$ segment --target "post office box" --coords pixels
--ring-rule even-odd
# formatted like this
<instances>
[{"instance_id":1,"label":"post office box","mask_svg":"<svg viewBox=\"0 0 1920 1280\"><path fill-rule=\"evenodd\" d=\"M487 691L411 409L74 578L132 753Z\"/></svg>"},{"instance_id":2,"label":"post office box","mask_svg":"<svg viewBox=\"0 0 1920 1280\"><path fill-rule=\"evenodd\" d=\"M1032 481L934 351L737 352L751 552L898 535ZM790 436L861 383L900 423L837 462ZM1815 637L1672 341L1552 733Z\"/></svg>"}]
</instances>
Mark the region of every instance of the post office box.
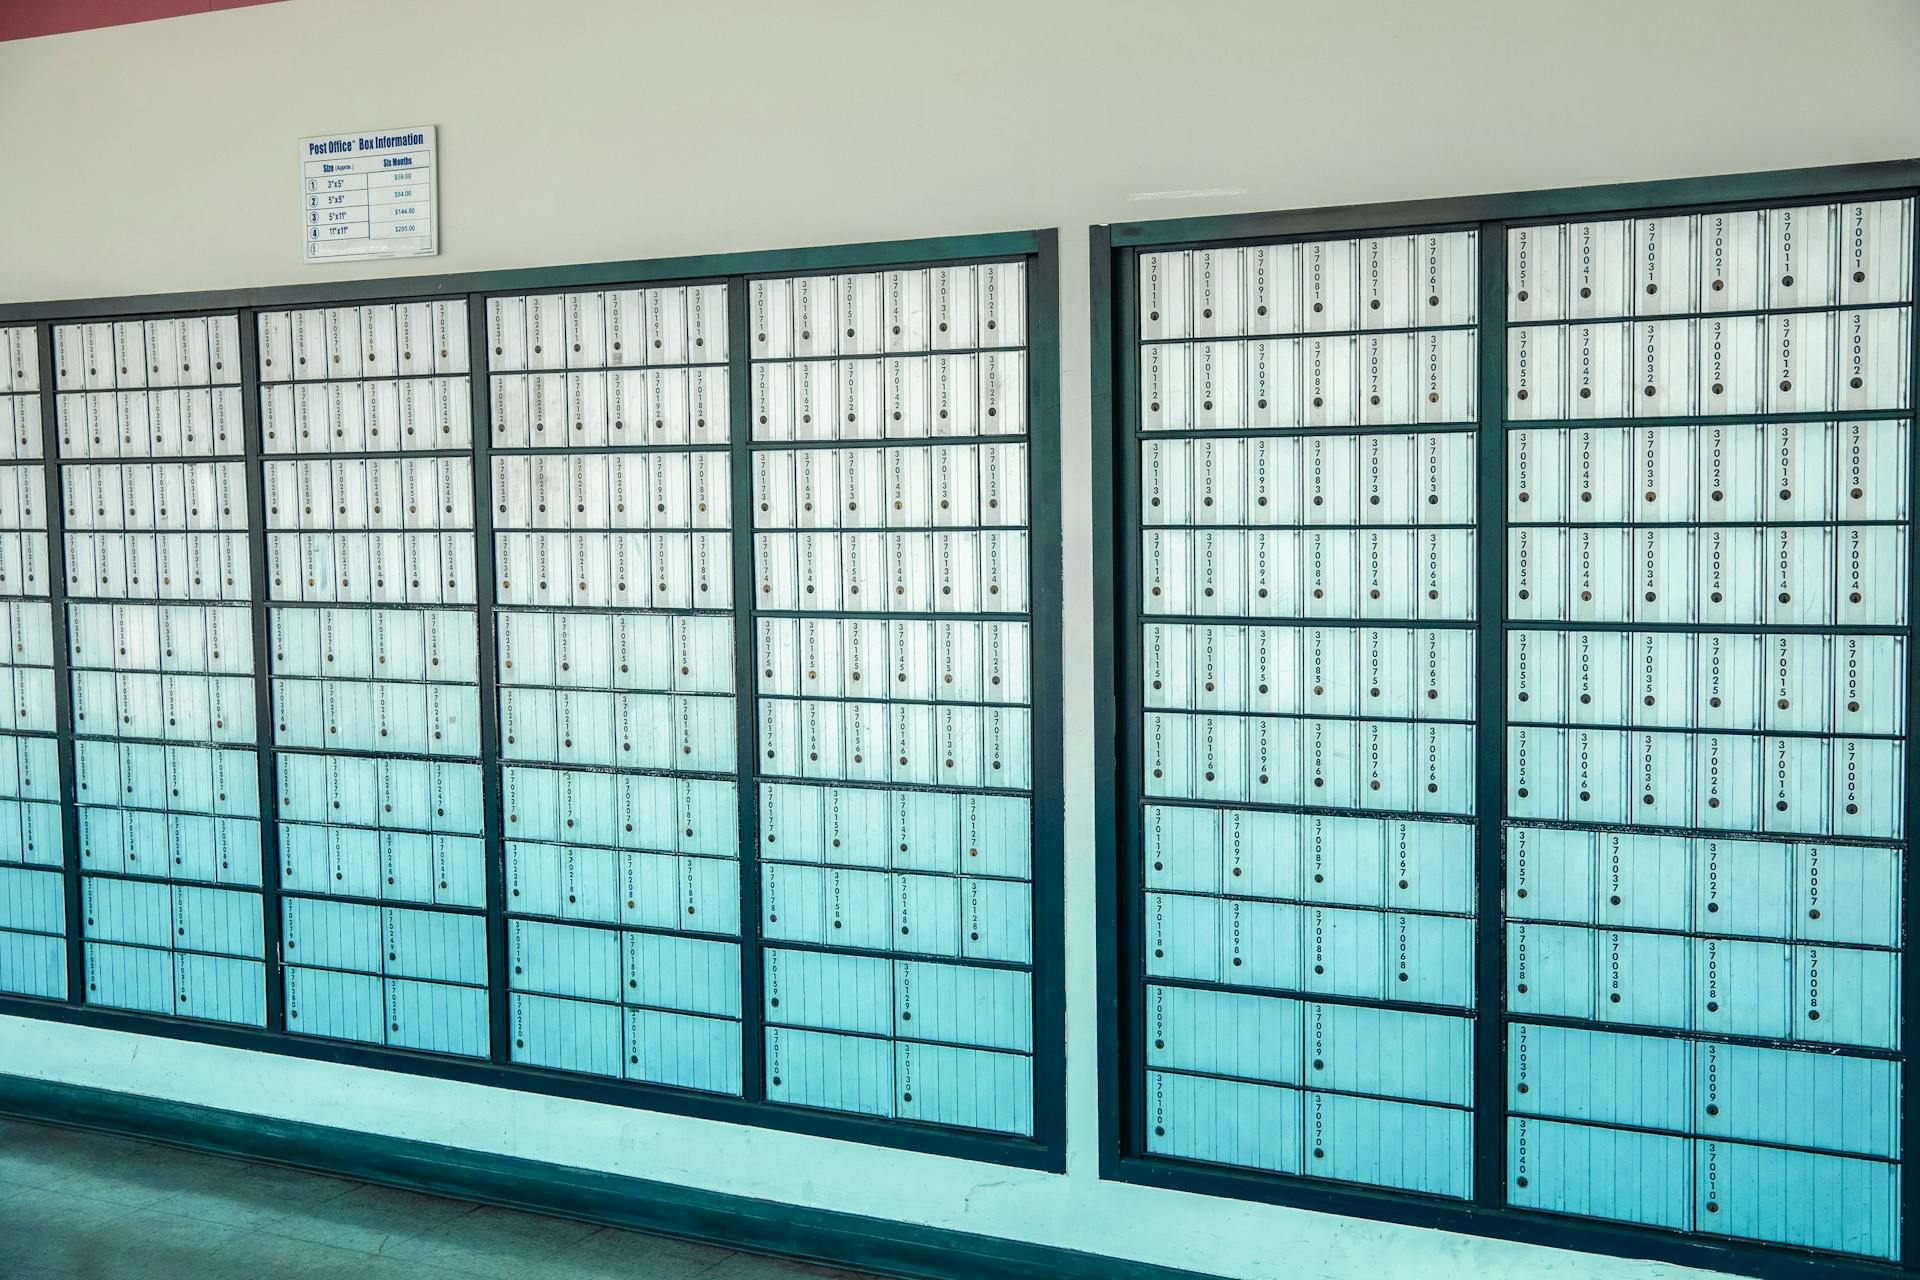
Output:
<instances>
[{"instance_id":1,"label":"post office box","mask_svg":"<svg viewBox=\"0 0 1920 1280\"><path fill-rule=\"evenodd\" d=\"M1299 617L1305 613L1305 585L1303 572L1302 533L1294 530L1250 530L1245 535L1248 581L1246 591L1248 613L1261 618ZM1149 608L1148 612L1170 612L1174 610ZM1178 539L1186 535L1169 535Z\"/></svg>"},{"instance_id":2,"label":"post office box","mask_svg":"<svg viewBox=\"0 0 1920 1280\"><path fill-rule=\"evenodd\" d=\"M1772 832L1796 832L1819 833L1830 829L1832 793L1829 786L1831 759L1829 744L1822 739L1769 737L1762 740L1762 812L1765 830Z\"/></svg>"},{"instance_id":3,"label":"post office box","mask_svg":"<svg viewBox=\"0 0 1920 1280\"><path fill-rule=\"evenodd\" d=\"M1508 533L1509 591L1508 616L1514 619L1563 619L1569 617L1567 593L1567 531L1555 528L1515 527Z\"/></svg>"},{"instance_id":4,"label":"post office box","mask_svg":"<svg viewBox=\"0 0 1920 1280\"><path fill-rule=\"evenodd\" d=\"M1768 841L1702 839L1695 841L1695 928L1708 932L1780 937L1788 936L1790 872L1796 861L1792 846Z\"/></svg>"},{"instance_id":5,"label":"post office box","mask_svg":"<svg viewBox=\"0 0 1920 1280\"><path fill-rule=\"evenodd\" d=\"M1302 981L1308 990L1341 994L1373 999L1386 999L1398 993L1388 991L1387 963L1386 918L1378 912L1313 906L1299 909L1304 929Z\"/></svg>"},{"instance_id":6,"label":"post office box","mask_svg":"<svg viewBox=\"0 0 1920 1280\"><path fill-rule=\"evenodd\" d=\"M793 363L790 368L794 438L798 440L829 440L837 434L839 418L835 395L837 386L833 365L822 360ZM668 373L654 375L654 381L682 381L681 377ZM673 442L684 442L686 437L684 431L672 434ZM656 430L664 426L656 414Z\"/></svg>"},{"instance_id":7,"label":"post office box","mask_svg":"<svg viewBox=\"0 0 1920 1280\"><path fill-rule=\"evenodd\" d=\"M1635 633L1627 637L1629 679L1628 720L1641 726L1689 728L1695 721L1693 678L1696 671L1692 636L1682 633L1668 631Z\"/></svg>"},{"instance_id":8,"label":"post office box","mask_svg":"<svg viewBox=\"0 0 1920 1280\"><path fill-rule=\"evenodd\" d=\"M1586 923L1597 919L1596 877L1598 870L1595 833L1515 826L1506 832L1507 913L1514 918Z\"/></svg>"},{"instance_id":9,"label":"post office box","mask_svg":"<svg viewBox=\"0 0 1920 1280\"><path fill-rule=\"evenodd\" d=\"M1690 924L1690 879L1693 857L1692 842L1685 838L1603 831L1597 835L1597 877L1596 918L1599 923L1623 928L1684 931Z\"/></svg>"},{"instance_id":10,"label":"post office box","mask_svg":"<svg viewBox=\"0 0 1920 1280\"><path fill-rule=\"evenodd\" d=\"M1832 637L1833 693L1829 714L1832 725L1843 733L1896 734L1903 722L1905 641L1902 637L1845 634Z\"/></svg>"},{"instance_id":11,"label":"post office box","mask_svg":"<svg viewBox=\"0 0 1920 1280\"><path fill-rule=\"evenodd\" d=\"M1851 201L1840 205L1838 235L1840 258L1838 300L1846 305L1909 300L1912 291L1911 268L1913 229L1913 204L1912 200Z\"/></svg>"},{"instance_id":12,"label":"post office box","mask_svg":"<svg viewBox=\"0 0 1920 1280\"><path fill-rule=\"evenodd\" d=\"M1903 624L1908 612L1905 586L1908 546L1904 526L1842 526L1833 533L1838 548L1836 620L1844 626L1895 626Z\"/></svg>"},{"instance_id":13,"label":"post office box","mask_svg":"<svg viewBox=\"0 0 1920 1280\"><path fill-rule=\"evenodd\" d=\"M1195 792L1199 797L1217 801L1246 799L1246 728L1244 720L1229 716L1200 715L1193 718ZM1016 785L1016 781L1010 778L994 785ZM1024 766L1023 759L1009 762ZM996 711L990 714L999 717L1005 713Z\"/></svg>"},{"instance_id":14,"label":"post office box","mask_svg":"<svg viewBox=\"0 0 1920 1280\"><path fill-rule=\"evenodd\" d=\"M1191 504L1186 518L1198 523L1236 525L1245 523L1244 460L1240 441L1201 439L1189 442ZM1177 469L1170 481L1177 483L1180 479ZM1185 520L1169 518L1167 523L1181 523Z\"/></svg>"},{"instance_id":15,"label":"post office box","mask_svg":"<svg viewBox=\"0 0 1920 1280\"><path fill-rule=\"evenodd\" d=\"M1763 518L1773 521L1806 521L1832 519L1834 492L1835 438L1830 423L1781 423L1764 426L1762 501Z\"/></svg>"},{"instance_id":16,"label":"post office box","mask_svg":"<svg viewBox=\"0 0 1920 1280\"><path fill-rule=\"evenodd\" d=\"M1835 319L1833 313L1792 313L1768 317L1764 332L1765 359L1764 363L1765 407L1769 413L1798 413L1830 410L1836 404Z\"/></svg>"},{"instance_id":17,"label":"post office box","mask_svg":"<svg viewBox=\"0 0 1920 1280\"><path fill-rule=\"evenodd\" d=\"M1190 390L1191 376L1188 347L1147 345L1141 348L1141 376L1142 429L1148 431L1189 429L1193 424Z\"/></svg>"},{"instance_id":18,"label":"post office box","mask_svg":"<svg viewBox=\"0 0 1920 1280\"><path fill-rule=\"evenodd\" d=\"M1565 333L1559 326L1538 328L1516 327L1509 331L1507 357L1508 366L1507 417L1513 421L1550 420L1567 416L1566 356Z\"/></svg>"},{"instance_id":19,"label":"post office box","mask_svg":"<svg viewBox=\"0 0 1920 1280\"><path fill-rule=\"evenodd\" d=\"M1207 248L1193 251L1187 258L1186 274L1191 310L1191 333L1200 337L1233 336L1243 331L1242 307L1244 295L1241 266L1241 250L1234 248ZM1164 263L1148 265L1143 258L1142 271L1143 289L1151 276L1155 288L1166 286ZM1142 303L1150 311L1160 310L1164 298L1143 296ZM983 297L988 273L1002 268L981 266ZM1144 329L1158 322L1149 321Z\"/></svg>"},{"instance_id":20,"label":"post office box","mask_svg":"<svg viewBox=\"0 0 1920 1280\"><path fill-rule=\"evenodd\" d=\"M1303 421L1307 426L1348 427L1359 424L1358 349L1356 340L1349 337L1315 337L1302 338L1299 345L1299 370Z\"/></svg>"},{"instance_id":21,"label":"post office box","mask_svg":"<svg viewBox=\"0 0 1920 1280\"><path fill-rule=\"evenodd\" d=\"M980 425L978 396L980 389L978 357L970 355L933 355L928 362L928 384L931 434L935 436L971 436L979 433Z\"/></svg>"},{"instance_id":22,"label":"post office box","mask_svg":"<svg viewBox=\"0 0 1920 1280\"><path fill-rule=\"evenodd\" d=\"M1765 216L1769 273L1765 302L1771 309L1831 305L1835 295L1834 267L1836 255L1835 209L1829 205L1768 210Z\"/></svg>"},{"instance_id":23,"label":"post office box","mask_svg":"<svg viewBox=\"0 0 1920 1280\"><path fill-rule=\"evenodd\" d=\"M1844 520L1904 519L1907 508L1905 479L1908 464L1907 430L1904 423L1892 421L1853 421L1837 424L1839 513Z\"/></svg>"},{"instance_id":24,"label":"post office box","mask_svg":"<svg viewBox=\"0 0 1920 1280\"><path fill-rule=\"evenodd\" d=\"M1676 1039L1524 1024L1513 1027L1508 1044L1509 1074L1514 1089L1510 1100L1513 1110L1536 1115L1560 1116L1589 1123L1630 1125L1683 1130L1689 1126L1688 1098L1692 1073L1692 1048L1687 1042Z\"/></svg>"},{"instance_id":25,"label":"post office box","mask_svg":"<svg viewBox=\"0 0 1920 1280\"><path fill-rule=\"evenodd\" d=\"M1690 825L1694 820L1694 797L1691 784L1694 765L1694 740L1688 734L1669 732L1636 732L1628 738L1629 759L1634 771L1630 796L1630 821L1642 825L1669 826Z\"/></svg>"},{"instance_id":26,"label":"post office box","mask_svg":"<svg viewBox=\"0 0 1920 1280\"><path fill-rule=\"evenodd\" d=\"M1791 598L1781 602L1777 585L1774 599L1762 599L1763 579L1762 569L1763 533L1768 541L1790 531L1707 527L1696 533L1698 620L1708 624L1759 624L1769 609L1791 606ZM1791 537L1776 539L1787 548L1798 543ZM1788 567L1798 567L1790 552Z\"/></svg>"},{"instance_id":27,"label":"post office box","mask_svg":"<svg viewBox=\"0 0 1920 1280\"><path fill-rule=\"evenodd\" d=\"M1627 633L1581 631L1564 633L1564 680L1567 693L1567 719L1576 724L1615 726L1629 723L1631 690L1640 685L1639 674L1633 662Z\"/></svg>"},{"instance_id":28,"label":"post office box","mask_svg":"<svg viewBox=\"0 0 1920 1280\"><path fill-rule=\"evenodd\" d=\"M1633 224L1625 221L1573 222L1566 229L1565 269L1567 315L1575 317L1606 317L1627 314L1633 252L1632 243Z\"/></svg>"},{"instance_id":29,"label":"post office box","mask_svg":"<svg viewBox=\"0 0 1920 1280\"><path fill-rule=\"evenodd\" d=\"M1700 1142L1695 1156L1701 1230L1885 1258L1895 1256L1897 1178L1893 1168L1885 1163L1730 1143Z\"/></svg>"},{"instance_id":30,"label":"post office box","mask_svg":"<svg viewBox=\"0 0 1920 1280\"><path fill-rule=\"evenodd\" d=\"M1696 256L1700 309L1710 312L1753 310L1761 304L1763 268L1762 264L1764 211L1742 210L1701 214L1698 220Z\"/></svg>"},{"instance_id":31,"label":"post office box","mask_svg":"<svg viewBox=\"0 0 1920 1280\"><path fill-rule=\"evenodd\" d=\"M1811 1042L1848 1044L1887 1048L1897 1043L1900 982L1897 957L1894 953L1819 945L1794 947L1794 1038Z\"/></svg>"},{"instance_id":32,"label":"post office box","mask_svg":"<svg viewBox=\"0 0 1920 1280\"><path fill-rule=\"evenodd\" d=\"M1632 310L1638 315L1665 315L1686 312L1695 306L1692 292L1697 276L1695 235L1697 219L1684 215L1633 220L1632 227Z\"/></svg>"},{"instance_id":33,"label":"post office box","mask_svg":"<svg viewBox=\"0 0 1920 1280\"><path fill-rule=\"evenodd\" d=\"M1695 794L1694 823L1703 828L1732 831L1754 831L1760 823L1762 754L1759 739L1747 733L1705 733L1694 738L1693 767Z\"/></svg>"},{"instance_id":34,"label":"post office box","mask_svg":"<svg viewBox=\"0 0 1920 1280\"><path fill-rule=\"evenodd\" d=\"M1605 931L1595 934L1601 975L1595 1002L1598 1019L1604 1022L1684 1028L1690 1025L1689 940L1683 937L1620 931Z\"/></svg>"},{"instance_id":35,"label":"post office box","mask_svg":"<svg viewBox=\"0 0 1920 1280\"><path fill-rule=\"evenodd\" d=\"M1643 740L1648 735L1629 735L1611 731L1577 728L1565 733L1567 816L1577 821L1608 823L1646 820L1640 813L1645 798L1651 752L1638 749L1657 745ZM1684 798L1685 778L1674 780L1674 791Z\"/></svg>"},{"instance_id":36,"label":"post office box","mask_svg":"<svg viewBox=\"0 0 1920 1280\"><path fill-rule=\"evenodd\" d=\"M1509 729L1507 737L1508 771L1508 812L1515 818L1563 819L1568 815L1567 768L1567 733L1557 730L1539 730L1516 726Z\"/></svg>"},{"instance_id":37,"label":"post office box","mask_svg":"<svg viewBox=\"0 0 1920 1280\"><path fill-rule=\"evenodd\" d=\"M1567 674L1564 639L1562 633L1516 629L1508 633L1507 656L1508 719L1514 722L1559 723L1571 717L1567 705Z\"/></svg>"},{"instance_id":38,"label":"post office box","mask_svg":"<svg viewBox=\"0 0 1920 1280\"><path fill-rule=\"evenodd\" d=\"M1681 528L1637 528L1631 533L1632 579L1631 612L1635 621L1654 623L1691 622L1695 616L1695 585L1693 579L1696 558L1692 530Z\"/></svg>"},{"instance_id":39,"label":"post office box","mask_svg":"<svg viewBox=\"0 0 1920 1280\"><path fill-rule=\"evenodd\" d=\"M1193 344L1191 351L1191 382L1190 401L1193 406L1194 425L1202 430L1237 429L1244 425L1245 377L1242 346L1238 343L1205 341Z\"/></svg>"},{"instance_id":40,"label":"post office box","mask_svg":"<svg viewBox=\"0 0 1920 1280\"><path fill-rule=\"evenodd\" d=\"M901 915L921 905L916 885L895 896L901 900L890 902L888 876L878 872L829 869L824 873L824 901L826 928L821 940L842 946L878 950L890 949L923 950L926 939L915 936L914 929L920 920L902 922ZM896 881L923 881L929 877L894 877ZM934 926L936 912L929 910L925 924ZM941 880L949 894L952 890L951 882Z\"/></svg>"},{"instance_id":41,"label":"post office box","mask_svg":"<svg viewBox=\"0 0 1920 1280\"><path fill-rule=\"evenodd\" d=\"M1524 1207L1680 1229L1691 1224L1692 1144L1681 1137L1514 1118L1507 1124L1510 1159L1508 1202Z\"/></svg>"},{"instance_id":42,"label":"post office box","mask_svg":"<svg viewBox=\"0 0 1920 1280\"><path fill-rule=\"evenodd\" d=\"M1204 528L1192 532L1194 611L1211 616L1238 616L1246 611L1245 593L1247 584L1246 537L1241 531ZM1024 534L987 533L982 535L982 577L985 586L984 611L1023 611L1026 607L1024 588ZM1351 595L1351 579L1346 594Z\"/></svg>"},{"instance_id":43,"label":"post office box","mask_svg":"<svg viewBox=\"0 0 1920 1280\"><path fill-rule=\"evenodd\" d=\"M1878 846L1824 844L1794 845L1794 937L1814 941L1873 946L1895 946L1898 935L1900 857L1898 851Z\"/></svg>"},{"instance_id":44,"label":"post office box","mask_svg":"<svg viewBox=\"0 0 1920 1280\"><path fill-rule=\"evenodd\" d=\"M1842 312L1837 319L1837 401L1842 410L1905 408L1910 400L1910 314L1904 309Z\"/></svg>"},{"instance_id":45,"label":"post office box","mask_svg":"<svg viewBox=\"0 0 1920 1280\"><path fill-rule=\"evenodd\" d=\"M1357 522L1369 525L1407 525L1415 521L1415 490L1422 485L1417 478L1414 450L1417 436L1380 433L1359 437L1357 474L1360 496L1357 512Z\"/></svg>"},{"instance_id":46,"label":"post office box","mask_svg":"<svg viewBox=\"0 0 1920 1280\"><path fill-rule=\"evenodd\" d=\"M1694 471L1693 428L1685 426L1641 427L1631 432L1633 478L1628 509L1632 520L1655 523L1696 519L1694 504L1697 487Z\"/></svg>"},{"instance_id":47,"label":"post office box","mask_svg":"<svg viewBox=\"0 0 1920 1280\"><path fill-rule=\"evenodd\" d=\"M1581 621L1622 621L1644 609L1658 606L1659 595L1651 602L1643 598L1646 592L1633 589L1644 573L1648 562L1638 554L1642 548L1642 534L1656 531L1579 527L1569 531L1568 571L1571 618ZM1663 539L1656 543L1646 539L1645 546L1658 546L1662 552L1685 546L1683 540ZM1680 609L1690 609L1690 601L1683 594ZM1673 562L1664 554L1655 562L1662 565Z\"/></svg>"},{"instance_id":48,"label":"post office box","mask_svg":"<svg viewBox=\"0 0 1920 1280\"><path fill-rule=\"evenodd\" d=\"M1248 661L1245 689L1248 709L1271 713L1298 713L1304 705L1301 675L1301 632L1296 628L1258 627L1252 629L1248 642Z\"/></svg>"},{"instance_id":49,"label":"post office box","mask_svg":"<svg viewBox=\"0 0 1920 1280\"><path fill-rule=\"evenodd\" d=\"M1629 415L1629 385L1638 366L1629 348L1637 348L1631 326L1623 324L1582 324L1569 325L1565 330L1566 416L1578 419L1615 419ZM1644 385L1659 385L1642 383L1635 394L1644 398ZM1684 363L1673 377L1685 377Z\"/></svg>"},{"instance_id":50,"label":"post office box","mask_svg":"<svg viewBox=\"0 0 1920 1280\"><path fill-rule=\"evenodd\" d=\"M934 268L928 274L928 308L932 326L931 343L933 349L965 349L976 345L978 315L977 268L970 264Z\"/></svg>"},{"instance_id":51,"label":"post office box","mask_svg":"<svg viewBox=\"0 0 1920 1280\"><path fill-rule=\"evenodd\" d=\"M1217 894L1222 891L1221 834L1219 814L1215 810L1149 804L1146 808L1142 832L1142 853L1146 884L1155 889Z\"/></svg>"},{"instance_id":52,"label":"post office box","mask_svg":"<svg viewBox=\"0 0 1920 1280\"><path fill-rule=\"evenodd\" d=\"M1359 540L1356 530L1301 530L1300 535L1300 562L1304 592L1304 611L1309 618L1355 618L1359 609L1359 583L1356 570L1359 566Z\"/></svg>"},{"instance_id":53,"label":"post office box","mask_svg":"<svg viewBox=\"0 0 1920 1280\"><path fill-rule=\"evenodd\" d=\"M1767 622L1779 624L1818 624L1830 621L1834 615L1833 578L1834 533L1830 529L1802 527L1773 527L1761 531L1763 597L1762 604Z\"/></svg>"}]
</instances>

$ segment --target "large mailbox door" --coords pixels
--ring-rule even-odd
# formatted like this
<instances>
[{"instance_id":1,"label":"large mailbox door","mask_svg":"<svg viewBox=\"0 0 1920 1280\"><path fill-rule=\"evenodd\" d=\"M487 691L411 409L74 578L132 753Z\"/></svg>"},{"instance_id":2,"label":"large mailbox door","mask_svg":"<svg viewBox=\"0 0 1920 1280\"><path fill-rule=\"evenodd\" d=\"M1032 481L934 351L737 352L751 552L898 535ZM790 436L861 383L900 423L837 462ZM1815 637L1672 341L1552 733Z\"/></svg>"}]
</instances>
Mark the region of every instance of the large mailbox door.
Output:
<instances>
[{"instance_id":1,"label":"large mailbox door","mask_svg":"<svg viewBox=\"0 0 1920 1280\"><path fill-rule=\"evenodd\" d=\"M1906 840L1908 617L1913 200L1892 199L1509 228L1507 251L1509 362L1502 426L1510 442L1505 511L1521 547L1567 547L1563 575L1508 561L1530 581L1555 582L1552 598L1510 599L1506 622L1509 759L1551 760L1568 778L1545 806L1510 797L1502 822L1506 884L1507 1204L1890 1259L1898 1256L1901 885ZM1624 395L1597 335L1616 326L1629 337ZM1630 244L1629 288L1620 288L1611 245ZM1590 549L1624 544L1624 566ZM1554 963L1572 947L1581 965Z\"/></svg>"},{"instance_id":2,"label":"large mailbox door","mask_svg":"<svg viewBox=\"0 0 1920 1280\"><path fill-rule=\"evenodd\" d=\"M1032 452L1028 435L1028 265L1016 260L746 281L752 510L740 522L752 532L751 666L758 744L749 773L756 787L759 938L770 944L760 952L765 1096L772 1102L919 1124L1035 1136L1035 954L1057 922L1034 916L1035 773L1047 745L1036 741L1034 622ZM1208 383L1192 394L1221 408L1239 388ZM1217 749L1231 757L1245 748L1224 739Z\"/></svg>"},{"instance_id":3,"label":"large mailbox door","mask_svg":"<svg viewBox=\"0 0 1920 1280\"><path fill-rule=\"evenodd\" d=\"M1127 910L1141 925L1134 1007L1135 1134L1146 1154L1456 1198L1472 1195L1476 866L1478 232L1431 228L1384 235L1142 253L1138 259L1138 328L1126 338L1138 375L1138 416L1120 432L1133 494L1126 607L1139 684L1122 704L1140 708L1131 826L1142 875Z\"/></svg>"},{"instance_id":4,"label":"large mailbox door","mask_svg":"<svg viewBox=\"0 0 1920 1280\"><path fill-rule=\"evenodd\" d=\"M470 1058L489 1056L488 975L474 535L475 483L466 301L457 299L257 313L265 520L298 540L269 547L267 625L281 910L279 933L287 1032Z\"/></svg>"}]
</instances>

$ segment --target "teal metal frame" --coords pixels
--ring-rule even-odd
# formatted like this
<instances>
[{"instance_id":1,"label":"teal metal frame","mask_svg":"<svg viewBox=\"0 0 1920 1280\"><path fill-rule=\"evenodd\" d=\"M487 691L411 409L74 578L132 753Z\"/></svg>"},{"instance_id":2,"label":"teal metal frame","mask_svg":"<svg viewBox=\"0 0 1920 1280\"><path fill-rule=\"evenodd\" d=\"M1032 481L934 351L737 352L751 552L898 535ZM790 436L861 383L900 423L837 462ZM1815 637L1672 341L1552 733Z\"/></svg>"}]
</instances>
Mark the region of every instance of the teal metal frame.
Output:
<instances>
[{"instance_id":1,"label":"teal metal frame","mask_svg":"<svg viewBox=\"0 0 1920 1280\"><path fill-rule=\"evenodd\" d=\"M1507 1108L1502 826L1505 791L1505 481L1506 229L1520 223L1788 204L1824 198L1917 194L1920 159L1706 178L1117 224L1091 228L1090 262L1095 614L1095 828L1099 946L1100 1146L1103 1176L1120 1181L1629 1257L1646 1257L1757 1276L1883 1277L1920 1273L1920 1179L1902 1167L1900 1264L1514 1209L1505 1205ZM1150 251L1452 227L1480 230L1477 699L1474 1151L1474 1196L1466 1203L1379 1188L1213 1166L1148 1154L1144 1143L1143 954L1140 804L1139 596L1137 283L1139 254ZM1909 749L1905 790L1910 830L1904 842L1903 918L1910 922L1920 902L1910 815L1920 811L1920 769ZM1899 1019L1907 1036L1920 1022L1920 969L1905 957ZM1920 1056L1907 1045L1902 1058L1902 1134L1920 1114L1911 1101L1920 1087ZM1908 742L1920 715L1920 661L1908 621ZM1920 557L1909 556L1909 600L1920 586ZM1920 501L1920 467L1915 467L1908 510Z\"/></svg>"},{"instance_id":2,"label":"teal metal frame","mask_svg":"<svg viewBox=\"0 0 1920 1280\"><path fill-rule=\"evenodd\" d=\"M280 901L272 805L263 806L263 914L267 963L267 1028L231 1026L93 1007L83 1003L82 926L61 504L50 502L51 573L68 912L69 998L64 1002L0 994L0 1013L648 1109L1019 1167L1062 1172L1066 1161L1064 946L1062 931L1063 758L1060 717L1061 605L1059 281L1056 232L1048 229L823 247L248 289L0 305L0 326L33 325L38 331L48 494L59 495L52 329L58 323L236 310L240 317L245 459L248 471L261 796L274 791L260 435L260 386L255 315L262 310L369 302L460 300L467 304L475 439L475 542L488 906L492 1059L481 1061L286 1034L278 941ZM744 287L753 278L1016 259L1028 263L1029 556L1033 733L1033 1138L767 1103L760 1063L764 1006L759 1000L758 892L752 682L739 683L744 1087L739 1098L520 1066L507 1061L506 918L494 680L495 615L492 609L485 298L492 294L725 280L736 303L731 351L735 415L730 446L735 486L749 485ZM736 529L736 626L750 616L750 538ZM749 628L741 627L735 646L750 671ZM752 506L736 492L733 509L741 521Z\"/></svg>"}]
</instances>

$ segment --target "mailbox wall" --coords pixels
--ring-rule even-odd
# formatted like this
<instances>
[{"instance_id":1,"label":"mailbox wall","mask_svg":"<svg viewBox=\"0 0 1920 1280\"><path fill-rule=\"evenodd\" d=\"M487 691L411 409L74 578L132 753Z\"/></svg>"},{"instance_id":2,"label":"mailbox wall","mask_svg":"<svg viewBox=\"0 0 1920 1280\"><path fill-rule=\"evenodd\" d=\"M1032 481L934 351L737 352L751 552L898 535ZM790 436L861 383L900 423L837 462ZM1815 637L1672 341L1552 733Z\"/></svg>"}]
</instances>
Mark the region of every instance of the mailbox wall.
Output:
<instances>
[{"instance_id":1,"label":"mailbox wall","mask_svg":"<svg viewBox=\"0 0 1920 1280\"><path fill-rule=\"evenodd\" d=\"M1771 3L1726 15L1649 2L1612 10L1609 24L1516 2L1480 7L1443 24L1417 3L1274 9L1260 4L987 5L967 12L852 3L793 10L659 10L603 1L552 10L507 3L388 5L359 0L285 5L4 46L0 62L0 169L25 176L0 199L0 296L9 302L665 256L1058 225L1061 229L1066 885L1069 1173L1057 1176L568 1100L16 1018L0 1021L0 1070L566 1162L781 1201L1030 1240L1239 1276L1400 1274L1436 1261L1476 1274L1674 1275L1675 1268L1100 1180L1096 942L1094 796L1104 748L1093 740L1095 599L1089 472L1099 432L1087 393L1088 224L1887 159L1920 152L1910 61L1920 22L1909 10ZM438 123L444 152L442 257L308 272L299 265L292 143L315 130L403 120ZM0 921L0 945L33 947L56 930Z\"/></svg>"}]
</instances>

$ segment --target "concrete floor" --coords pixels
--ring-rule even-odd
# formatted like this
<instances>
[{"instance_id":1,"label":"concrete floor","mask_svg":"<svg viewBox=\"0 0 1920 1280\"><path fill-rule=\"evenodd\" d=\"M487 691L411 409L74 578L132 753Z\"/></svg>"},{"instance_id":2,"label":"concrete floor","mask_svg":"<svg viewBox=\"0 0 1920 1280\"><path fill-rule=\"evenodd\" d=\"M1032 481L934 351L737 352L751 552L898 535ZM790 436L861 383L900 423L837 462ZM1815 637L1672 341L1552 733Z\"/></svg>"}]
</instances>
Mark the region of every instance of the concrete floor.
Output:
<instances>
[{"instance_id":1,"label":"concrete floor","mask_svg":"<svg viewBox=\"0 0 1920 1280\"><path fill-rule=\"evenodd\" d=\"M825 1270L736 1251L378 1187L368 1184L0 1117L0 1274L11 1280L291 1280L344 1276L353 1280L455 1280L459 1277L651 1280L874 1280L849 1272Z\"/></svg>"}]
</instances>

